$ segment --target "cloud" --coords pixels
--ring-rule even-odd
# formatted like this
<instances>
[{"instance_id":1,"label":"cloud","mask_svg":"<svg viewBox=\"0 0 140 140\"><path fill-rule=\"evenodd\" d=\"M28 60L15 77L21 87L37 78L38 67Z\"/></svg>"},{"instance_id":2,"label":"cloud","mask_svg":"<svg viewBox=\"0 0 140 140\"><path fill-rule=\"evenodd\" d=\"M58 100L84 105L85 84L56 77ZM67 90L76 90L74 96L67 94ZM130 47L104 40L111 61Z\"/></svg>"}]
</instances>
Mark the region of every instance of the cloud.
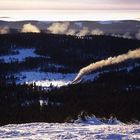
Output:
<instances>
[{"instance_id":1,"label":"cloud","mask_svg":"<svg viewBox=\"0 0 140 140\"><path fill-rule=\"evenodd\" d=\"M29 24L24 24L21 30L22 33L30 33L28 32L35 33L40 33L40 29L36 26L31 24L32 23L27 23Z\"/></svg>"},{"instance_id":2,"label":"cloud","mask_svg":"<svg viewBox=\"0 0 140 140\"><path fill-rule=\"evenodd\" d=\"M6 34L10 33L9 27L5 26L6 27L0 27L0 34Z\"/></svg>"},{"instance_id":3,"label":"cloud","mask_svg":"<svg viewBox=\"0 0 140 140\"><path fill-rule=\"evenodd\" d=\"M47 28L47 31L48 29L51 33L56 34L62 34L66 33L67 29L68 30L70 23L68 22L61 23L57 22L58 23L53 23L52 25Z\"/></svg>"},{"instance_id":4,"label":"cloud","mask_svg":"<svg viewBox=\"0 0 140 140\"><path fill-rule=\"evenodd\" d=\"M79 9L84 10L89 9L87 10L99 9L97 10L104 9L114 9L112 10L119 9L138 9L139 11L140 7L140 1L138 0L103 0L70 0L72 1L66 0L24 0L26 1L20 0L1 0L0 3L0 9L6 10L7 9L16 9L14 10L21 9L32 9L36 10L43 9L63 9L75 9L75 10Z\"/></svg>"},{"instance_id":5,"label":"cloud","mask_svg":"<svg viewBox=\"0 0 140 140\"><path fill-rule=\"evenodd\" d=\"M91 35L103 35L104 33L102 30L97 28L98 29L95 29L91 31Z\"/></svg>"}]
</instances>

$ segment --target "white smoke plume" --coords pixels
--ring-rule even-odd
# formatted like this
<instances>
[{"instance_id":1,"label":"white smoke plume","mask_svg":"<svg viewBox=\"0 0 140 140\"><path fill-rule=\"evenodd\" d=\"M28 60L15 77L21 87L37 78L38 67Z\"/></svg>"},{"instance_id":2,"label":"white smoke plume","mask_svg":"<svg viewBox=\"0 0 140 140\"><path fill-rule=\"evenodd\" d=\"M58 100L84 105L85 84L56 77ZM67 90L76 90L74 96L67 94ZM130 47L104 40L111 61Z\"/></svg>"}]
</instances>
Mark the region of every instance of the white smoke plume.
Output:
<instances>
[{"instance_id":1,"label":"white smoke plume","mask_svg":"<svg viewBox=\"0 0 140 140\"><path fill-rule=\"evenodd\" d=\"M138 49L137 49L133 51L129 51L128 53L124 54L114 57L110 57L107 59L99 61L95 63L93 63L81 69L76 77L72 83L75 83L81 80L84 75L85 77L85 75L90 73L91 72L101 68L107 66L114 64L117 64L125 61L129 59L131 59L140 58L140 48Z\"/></svg>"},{"instance_id":2,"label":"white smoke plume","mask_svg":"<svg viewBox=\"0 0 140 140\"><path fill-rule=\"evenodd\" d=\"M136 39L140 40L140 29L136 35Z\"/></svg>"},{"instance_id":3,"label":"white smoke plume","mask_svg":"<svg viewBox=\"0 0 140 140\"><path fill-rule=\"evenodd\" d=\"M40 33L40 29L36 26L31 24L32 23L27 23L29 24L24 24L21 30L22 33L30 33L28 32L33 33Z\"/></svg>"},{"instance_id":4,"label":"white smoke plume","mask_svg":"<svg viewBox=\"0 0 140 140\"><path fill-rule=\"evenodd\" d=\"M6 27L0 27L0 34L8 34L10 32L9 27L5 26Z\"/></svg>"},{"instance_id":5,"label":"white smoke plume","mask_svg":"<svg viewBox=\"0 0 140 140\"><path fill-rule=\"evenodd\" d=\"M83 27L83 29L79 31L79 33L75 35L80 36L84 36L88 34L89 32L89 31L88 27Z\"/></svg>"},{"instance_id":6,"label":"white smoke plume","mask_svg":"<svg viewBox=\"0 0 140 140\"><path fill-rule=\"evenodd\" d=\"M96 28L98 29L95 29L91 31L91 35L104 35L104 32L100 29Z\"/></svg>"},{"instance_id":7,"label":"white smoke plume","mask_svg":"<svg viewBox=\"0 0 140 140\"><path fill-rule=\"evenodd\" d=\"M62 23L54 23L46 29L49 30L51 33L56 34L63 34L68 30L70 23L69 22L66 22Z\"/></svg>"}]
</instances>

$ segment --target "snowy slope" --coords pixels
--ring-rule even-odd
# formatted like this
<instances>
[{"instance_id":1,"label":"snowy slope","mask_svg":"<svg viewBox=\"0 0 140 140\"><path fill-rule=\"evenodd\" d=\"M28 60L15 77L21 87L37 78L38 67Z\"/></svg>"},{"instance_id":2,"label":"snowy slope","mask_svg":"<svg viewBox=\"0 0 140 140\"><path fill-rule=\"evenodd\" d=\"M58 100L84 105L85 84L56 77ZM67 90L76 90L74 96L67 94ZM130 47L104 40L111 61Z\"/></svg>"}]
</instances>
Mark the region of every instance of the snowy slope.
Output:
<instances>
[{"instance_id":1,"label":"snowy slope","mask_svg":"<svg viewBox=\"0 0 140 140\"><path fill-rule=\"evenodd\" d=\"M25 82L26 83L30 84L32 83L36 83L37 86L47 87L51 87L49 86L51 85L55 87L60 87L68 84L75 78L76 74L74 73L66 73L68 74L58 73L45 72L33 71L29 71L25 72L21 72L18 74L15 75L20 79L16 81L18 82L16 83L21 83L21 84Z\"/></svg>"},{"instance_id":2,"label":"snowy slope","mask_svg":"<svg viewBox=\"0 0 140 140\"><path fill-rule=\"evenodd\" d=\"M96 125L83 123L65 123L61 124L57 123L30 123L28 124L21 124L15 125L17 124L12 124L1 127L0 128L0 139L11 140L57 140L61 140L65 139L66 140L84 140L103 139L110 139L110 140L114 139L119 140L123 139L127 140L131 139L140 139L140 125L128 125L120 124L114 125L100 124Z\"/></svg>"},{"instance_id":3,"label":"snowy slope","mask_svg":"<svg viewBox=\"0 0 140 140\"><path fill-rule=\"evenodd\" d=\"M51 85L55 87L59 87L64 86L69 84L73 81L77 74L78 73L69 73L65 74L61 73L42 72L38 71L23 71L25 72L21 72L17 74L16 75L17 78L18 76L18 80L15 82L23 84L24 82L28 84L35 83L36 83L37 86L47 87L51 87L49 86ZM95 72L94 73L84 76L83 78L83 82L90 81L94 81L94 80L99 78L100 76L100 74L109 73L110 71L111 70L103 70L105 71ZM127 72L129 72L140 65L136 63L134 66L124 67L119 69L115 69L111 71L115 71L117 72L118 70L118 72L123 70L127 70Z\"/></svg>"},{"instance_id":4,"label":"snowy slope","mask_svg":"<svg viewBox=\"0 0 140 140\"><path fill-rule=\"evenodd\" d=\"M26 59L24 58L33 57L39 57L41 56L34 53L35 49L27 49L23 48L25 49L18 49L16 50L20 53L17 54L9 55L0 56L0 59L4 60L4 62L9 63L12 61L17 61L21 62L22 61Z\"/></svg>"}]
</instances>

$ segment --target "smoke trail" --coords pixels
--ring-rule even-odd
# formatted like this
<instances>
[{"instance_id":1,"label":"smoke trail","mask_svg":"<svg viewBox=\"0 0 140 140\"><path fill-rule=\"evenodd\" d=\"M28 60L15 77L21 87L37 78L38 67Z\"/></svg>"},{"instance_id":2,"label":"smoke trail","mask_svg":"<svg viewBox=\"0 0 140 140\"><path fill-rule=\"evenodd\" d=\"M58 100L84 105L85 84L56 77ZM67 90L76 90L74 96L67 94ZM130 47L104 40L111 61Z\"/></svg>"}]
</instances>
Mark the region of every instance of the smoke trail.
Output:
<instances>
[{"instance_id":1,"label":"smoke trail","mask_svg":"<svg viewBox=\"0 0 140 140\"><path fill-rule=\"evenodd\" d=\"M21 32L26 33L32 32L33 33L40 33L40 29L34 25L33 25L30 23L26 24L24 24L21 30Z\"/></svg>"},{"instance_id":2,"label":"smoke trail","mask_svg":"<svg viewBox=\"0 0 140 140\"><path fill-rule=\"evenodd\" d=\"M8 34L10 32L9 27L5 26L6 27L0 27L0 34Z\"/></svg>"},{"instance_id":3,"label":"smoke trail","mask_svg":"<svg viewBox=\"0 0 140 140\"><path fill-rule=\"evenodd\" d=\"M56 34L60 34L58 33L63 34L67 31L70 24L69 22L65 22L63 23L54 23L46 29L49 30L51 33Z\"/></svg>"},{"instance_id":4,"label":"smoke trail","mask_svg":"<svg viewBox=\"0 0 140 140\"><path fill-rule=\"evenodd\" d=\"M128 53L124 54L114 57L110 57L107 59L99 61L95 63L93 63L81 69L76 77L72 83L74 83L80 81L84 75L89 74L89 73L105 66L108 66L114 64L120 63L125 61L129 59L140 58L140 48L138 49L137 49L133 51L129 51Z\"/></svg>"}]
</instances>

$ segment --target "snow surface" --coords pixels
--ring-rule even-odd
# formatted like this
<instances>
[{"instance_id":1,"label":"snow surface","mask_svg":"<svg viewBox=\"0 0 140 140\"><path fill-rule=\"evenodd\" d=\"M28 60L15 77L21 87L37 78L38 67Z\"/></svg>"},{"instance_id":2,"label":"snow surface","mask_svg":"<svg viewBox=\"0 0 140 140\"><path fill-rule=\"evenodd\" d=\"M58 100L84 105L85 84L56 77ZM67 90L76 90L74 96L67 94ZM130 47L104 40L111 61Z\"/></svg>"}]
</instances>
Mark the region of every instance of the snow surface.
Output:
<instances>
[{"instance_id":1,"label":"snow surface","mask_svg":"<svg viewBox=\"0 0 140 140\"><path fill-rule=\"evenodd\" d=\"M48 67L52 67L57 69L66 67L63 65L53 63L49 63L48 66Z\"/></svg>"},{"instance_id":2,"label":"snow surface","mask_svg":"<svg viewBox=\"0 0 140 140\"><path fill-rule=\"evenodd\" d=\"M11 140L65 140L88 140L107 139L111 140L115 139L116 140L120 140L124 139L125 140L140 139L140 125L127 125L119 122L119 121L115 124L111 123L109 124L103 123L98 119L95 116L94 118L90 118L88 121L84 122L64 123L37 123L17 124L11 124L4 126L0 127L0 139Z\"/></svg>"},{"instance_id":3,"label":"snow surface","mask_svg":"<svg viewBox=\"0 0 140 140\"><path fill-rule=\"evenodd\" d=\"M25 49L18 49L16 50L20 53L11 55L6 55L0 56L0 59L4 60L4 62L9 63L12 61L19 61L20 62L25 60L25 58L32 57L39 57L41 56L34 53L35 49L27 49L23 48Z\"/></svg>"}]
</instances>

